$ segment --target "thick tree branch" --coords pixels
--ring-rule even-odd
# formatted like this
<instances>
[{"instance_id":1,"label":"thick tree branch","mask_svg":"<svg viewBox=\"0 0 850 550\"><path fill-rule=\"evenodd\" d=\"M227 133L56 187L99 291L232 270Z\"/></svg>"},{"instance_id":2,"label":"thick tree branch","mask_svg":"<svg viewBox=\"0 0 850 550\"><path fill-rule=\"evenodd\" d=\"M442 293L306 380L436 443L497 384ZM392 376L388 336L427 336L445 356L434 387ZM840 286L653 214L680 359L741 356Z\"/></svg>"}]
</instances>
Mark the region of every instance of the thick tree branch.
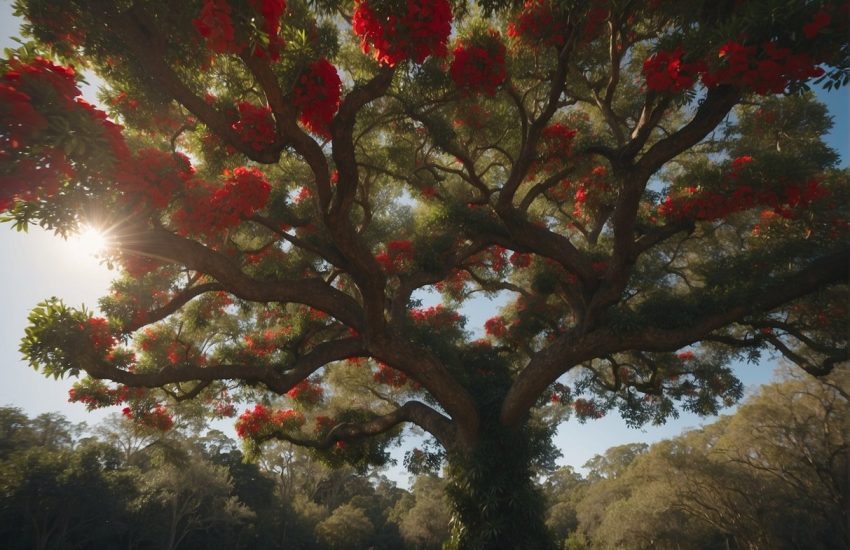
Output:
<instances>
[{"instance_id":1,"label":"thick tree branch","mask_svg":"<svg viewBox=\"0 0 850 550\"><path fill-rule=\"evenodd\" d=\"M360 306L353 298L327 285L319 279L311 279L276 281L256 280L247 275L229 258L197 242L182 238L164 230L155 229L125 237L116 237L118 248L140 254L175 261L193 270L209 275L235 296L249 301L264 302L301 303L325 312L358 331L363 331L363 313Z\"/></svg>"},{"instance_id":2,"label":"thick tree branch","mask_svg":"<svg viewBox=\"0 0 850 550\"><path fill-rule=\"evenodd\" d=\"M122 328L122 332L127 333L133 332L146 325L163 319L176 312L184 305L196 297L208 292L222 291L226 289L221 284L215 283L205 283L190 287L182 291L175 296L164 306L146 312L143 321L132 321L125 324Z\"/></svg>"},{"instance_id":3,"label":"thick tree branch","mask_svg":"<svg viewBox=\"0 0 850 550\"><path fill-rule=\"evenodd\" d=\"M354 89L345 97L332 124L332 154L339 176L334 202L329 215L333 218L347 214L351 207L359 181L353 133L357 115L364 106L384 95L390 87L395 72L393 68L381 68L378 74L365 84Z\"/></svg>"},{"instance_id":4,"label":"thick tree branch","mask_svg":"<svg viewBox=\"0 0 850 550\"><path fill-rule=\"evenodd\" d=\"M455 431L452 421L422 402L416 401L409 401L400 407L388 413L360 423L341 423L333 427L326 436L320 439L308 439L295 436L282 432L277 432L265 439L278 439L287 441L296 445L317 449L329 449L340 441L348 442L367 438L385 433L406 422L411 422L430 433L437 439L444 448L451 449L455 446Z\"/></svg>"},{"instance_id":5,"label":"thick tree branch","mask_svg":"<svg viewBox=\"0 0 850 550\"><path fill-rule=\"evenodd\" d=\"M332 362L367 355L362 342L359 338L345 338L321 343L307 353L295 359L291 364L279 365L222 364L208 365L184 364L175 366L169 365L157 372L136 373L121 369L102 359L80 356L81 365L75 365L96 379L107 379L131 387L155 388L177 383L193 381L201 383L222 380L237 380L250 384L262 384L275 393L283 394L320 368Z\"/></svg>"},{"instance_id":6,"label":"thick tree branch","mask_svg":"<svg viewBox=\"0 0 850 550\"><path fill-rule=\"evenodd\" d=\"M652 327L646 327L630 334L618 334L606 328L582 334L567 333L536 354L515 380L503 403L501 421L505 426L516 426L521 423L539 395L560 376L576 365L593 358L630 350L671 352L709 336L713 331L757 313L767 312L830 285L846 283L850 278L850 250L844 249L814 261L796 273L763 288L746 300L741 300L723 309L714 311L686 326L672 329Z\"/></svg>"},{"instance_id":7,"label":"thick tree branch","mask_svg":"<svg viewBox=\"0 0 850 550\"><path fill-rule=\"evenodd\" d=\"M635 165L634 171L645 181L667 162L702 141L725 118L740 99L740 90L731 86L719 86L710 90L704 102L700 105L691 121L668 137L660 140L651 146Z\"/></svg>"}]
</instances>

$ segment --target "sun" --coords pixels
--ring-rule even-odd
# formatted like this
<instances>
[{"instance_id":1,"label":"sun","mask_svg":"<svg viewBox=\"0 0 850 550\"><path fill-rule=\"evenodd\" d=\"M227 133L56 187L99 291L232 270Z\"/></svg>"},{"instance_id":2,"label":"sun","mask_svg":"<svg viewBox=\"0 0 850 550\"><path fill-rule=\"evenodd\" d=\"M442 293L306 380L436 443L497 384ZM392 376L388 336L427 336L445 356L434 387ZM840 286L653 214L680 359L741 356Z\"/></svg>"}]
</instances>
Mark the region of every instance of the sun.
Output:
<instances>
[{"instance_id":1,"label":"sun","mask_svg":"<svg viewBox=\"0 0 850 550\"><path fill-rule=\"evenodd\" d=\"M73 253L76 257L95 258L103 254L110 244L108 235L104 231L92 226L85 225L81 227L78 232L68 237L67 241Z\"/></svg>"}]
</instances>

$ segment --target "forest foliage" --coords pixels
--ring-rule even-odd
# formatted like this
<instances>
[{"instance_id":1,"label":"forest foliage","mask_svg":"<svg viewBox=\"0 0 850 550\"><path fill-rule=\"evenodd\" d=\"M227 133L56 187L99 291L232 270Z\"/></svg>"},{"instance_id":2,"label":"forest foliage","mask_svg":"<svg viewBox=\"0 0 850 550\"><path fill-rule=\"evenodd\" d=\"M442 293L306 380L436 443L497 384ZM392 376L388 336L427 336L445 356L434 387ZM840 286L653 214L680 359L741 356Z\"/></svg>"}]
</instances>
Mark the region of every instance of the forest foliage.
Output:
<instances>
[{"instance_id":1,"label":"forest foliage","mask_svg":"<svg viewBox=\"0 0 850 550\"><path fill-rule=\"evenodd\" d=\"M236 442L216 430L199 433L184 425L165 435L116 415L92 428L72 424L56 413L29 418L18 409L7 407L0 410L0 535L6 549L40 548L113 547L136 548L439 549L449 538L450 509L443 494L446 479L432 475L415 476L409 489L400 488L376 469L329 468L308 452L281 442L258 462L246 462ZM564 550L720 549L779 550L845 549L848 539L847 506L850 501L850 379L843 373L821 380L793 376L765 386L741 404L735 414L655 444L622 444L592 458L580 470L572 466L552 467L536 480L546 499L545 524Z\"/></svg>"}]
</instances>

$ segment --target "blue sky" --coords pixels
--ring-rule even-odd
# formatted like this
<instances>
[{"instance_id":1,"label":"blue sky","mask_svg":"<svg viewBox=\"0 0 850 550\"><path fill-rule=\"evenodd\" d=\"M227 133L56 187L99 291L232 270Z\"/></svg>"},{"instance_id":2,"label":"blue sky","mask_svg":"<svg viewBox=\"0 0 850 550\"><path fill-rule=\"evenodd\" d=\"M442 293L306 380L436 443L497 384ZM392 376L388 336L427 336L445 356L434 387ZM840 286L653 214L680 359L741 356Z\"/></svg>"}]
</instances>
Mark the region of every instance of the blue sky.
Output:
<instances>
[{"instance_id":1,"label":"blue sky","mask_svg":"<svg viewBox=\"0 0 850 550\"><path fill-rule=\"evenodd\" d=\"M84 254L70 244L36 227L28 234L16 233L8 226L0 226L0 257L7 258L0 270L0 283L5 311L0 318L0 404L20 407L31 415L52 411L59 411L75 422L85 421L92 423L113 411L86 412L84 407L67 403L67 393L72 381L46 379L28 367L21 359L17 349L26 325L28 312L40 301L55 295L76 306L84 304L94 308L99 297L107 293L111 273L95 259ZM572 421L561 426L555 441L565 454L560 463L580 466L594 455L614 445L639 441L651 442L677 435L683 430L713 420L686 415L661 427L649 427L639 430L628 429L616 414L583 425ZM828 138L829 143L842 154L842 166L848 166L850 142L850 95L845 87L837 93L821 94L835 120L835 126ZM759 365L742 365L737 372L750 389L770 380L776 364L767 362ZM17 33L17 22L12 18L10 0L0 0L0 47L14 47L9 38ZM469 327L479 327L494 313L485 305L468 311ZM396 469L390 476L405 483L405 475Z\"/></svg>"}]
</instances>

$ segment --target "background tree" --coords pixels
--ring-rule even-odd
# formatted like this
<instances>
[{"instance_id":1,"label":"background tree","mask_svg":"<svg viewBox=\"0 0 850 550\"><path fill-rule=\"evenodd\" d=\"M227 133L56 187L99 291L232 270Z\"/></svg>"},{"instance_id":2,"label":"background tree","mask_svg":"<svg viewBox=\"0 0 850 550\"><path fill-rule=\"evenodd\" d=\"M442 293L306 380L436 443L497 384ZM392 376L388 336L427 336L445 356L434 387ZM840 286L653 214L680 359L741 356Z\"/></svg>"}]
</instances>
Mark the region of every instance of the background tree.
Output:
<instances>
[{"instance_id":1,"label":"background tree","mask_svg":"<svg viewBox=\"0 0 850 550\"><path fill-rule=\"evenodd\" d=\"M730 362L773 350L813 374L825 375L847 360L847 173L835 170L836 154L819 141L830 120L805 90L813 79L831 89L850 80L847 8L837 1L812 0L728 2L606 1L453 2L227 0L130 2L18 0L30 41L4 61L0 131L0 208L20 230L35 222L65 235L86 223L110 229L109 261L121 270L97 317L52 299L34 309L21 351L45 376L81 376L70 397L91 407L124 404L124 415L149 428L171 429L174 416L233 415L235 401L253 404L236 422L250 455L273 438L312 448L328 462L362 468L387 460L386 446L410 423L433 435L435 452L409 458L415 468L448 461L447 493L455 516L452 546L481 548L547 548L542 499L532 480L554 464L550 436L569 411L586 420L618 408L628 423L661 422L681 408L706 415L742 396ZM484 339L465 331L460 310L476 292L500 297L503 310L486 322ZM81 99L70 61L103 77L109 115ZM443 304L422 308L428 290L442 294Z\"/></svg>"},{"instance_id":2,"label":"background tree","mask_svg":"<svg viewBox=\"0 0 850 550\"><path fill-rule=\"evenodd\" d=\"M847 371L837 371L820 381L809 376L788 378L767 386L743 403L736 414L654 446L627 465L615 479L589 475L576 504L578 524L573 538L584 542L584 547L597 549L690 548L769 548L794 549L813 548L836 549L846 547L848 526L846 519L848 420L850 413L846 396ZM554 499L575 497L576 492L563 492ZM608 451L617 454L618 446Z\"/></svg>"},{"instance_id":3,"label":"background tree","mask_svg":"<svg viewBox=\"0 0 850 550\"><path fill-rule=\"evenodd\" d=\"M368 542L374 533L374 527L364 510L352 504L344 504L336 509L332 514L317 526L316 532L320 539L333 549L341 549L353 547L367 547Z\"/></svg>"},{"instance_id":4,"label":"background tree","mask_svg":"<svg viewBox=\"0 0 850 550\"><path fill-rule=\"evenodd\" d=\"M13 418L19 429L2 433L3 448L8 450L0 458L0 537L6 548L52 548L85 547L93 544L120 545L129 517L129 501L137 494L132 475L119 469L120 461L118 453L108 445L90 439L78 440L70 421L54 413L41 415L31 420L18 409L2 408L0 414L5 419Z\"/></svg>"},{"instance_id":5,"label":"background tree","mask_svg":"<svg viewBox=\"0 0 850 550\"><path fill-rule=\"evenodd\" d=\"M397 502L396 510L400 532L408 548L425 549L436 549L449 539L449 524L448 505L445 500L445 481L435 476L422 475L417 477L412 486L410 494Z\"/></svg>"}]
</instances>

